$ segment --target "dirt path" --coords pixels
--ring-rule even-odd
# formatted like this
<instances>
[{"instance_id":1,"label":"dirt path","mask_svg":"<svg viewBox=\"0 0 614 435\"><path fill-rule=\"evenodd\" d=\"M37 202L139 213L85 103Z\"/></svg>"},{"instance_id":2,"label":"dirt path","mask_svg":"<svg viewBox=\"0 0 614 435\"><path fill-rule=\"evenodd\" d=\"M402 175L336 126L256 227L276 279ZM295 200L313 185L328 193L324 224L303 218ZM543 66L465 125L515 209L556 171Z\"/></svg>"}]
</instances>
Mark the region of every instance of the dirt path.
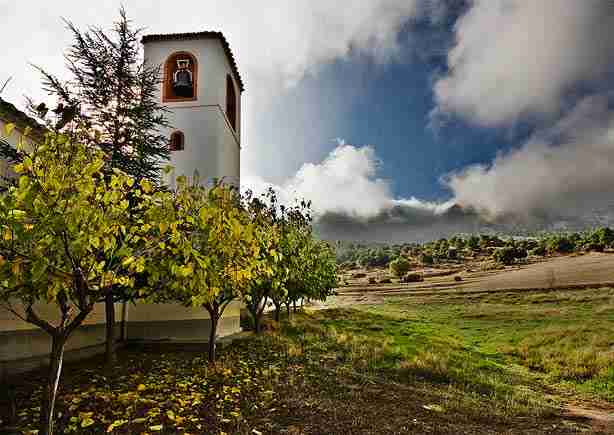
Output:
<instances>
[{"instance_id":1,"label":"dirt path","mask_svg":"<svg viewBox=\"0 0 614 435\"><path fill-rule=\"evenodd\" d=\"M583 420L590 423L592 427L593 433L604 434L614 434L614 407L605 408L604 405L588 404L568 404L564 406L564 417L576 420Z\"/></svg>"}]
</instances>

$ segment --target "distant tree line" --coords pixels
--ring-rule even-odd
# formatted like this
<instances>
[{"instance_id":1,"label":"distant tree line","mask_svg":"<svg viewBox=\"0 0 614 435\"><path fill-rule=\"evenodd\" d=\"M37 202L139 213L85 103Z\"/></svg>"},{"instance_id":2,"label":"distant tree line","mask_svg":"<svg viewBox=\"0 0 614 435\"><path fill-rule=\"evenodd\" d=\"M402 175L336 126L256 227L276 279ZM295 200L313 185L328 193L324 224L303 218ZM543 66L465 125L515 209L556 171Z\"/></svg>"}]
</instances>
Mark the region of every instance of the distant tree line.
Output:
<instances>
[{"instance_id":1,"label":"distant tree line","mask_svg":"<svg viewBox=\"0 0 614 435\"><path fill-rule=\"evenodd\" d=\"M608 227L600 227L579 232L549 232L530 237L517 237L488 234L458 235L448 238L443 238L425 243L384 244L354 243L337 243L337 264L342 268L349 269L359 267L365 268L390 267L393 274L412 266L426 266L445 263L456 263L475 258L491 259L503 265L510 265L531 257L541 257L578 252L601 252L614 247L614 230ZM401 257L406 261L398 261Z\"/></svg>"}]
</instances>

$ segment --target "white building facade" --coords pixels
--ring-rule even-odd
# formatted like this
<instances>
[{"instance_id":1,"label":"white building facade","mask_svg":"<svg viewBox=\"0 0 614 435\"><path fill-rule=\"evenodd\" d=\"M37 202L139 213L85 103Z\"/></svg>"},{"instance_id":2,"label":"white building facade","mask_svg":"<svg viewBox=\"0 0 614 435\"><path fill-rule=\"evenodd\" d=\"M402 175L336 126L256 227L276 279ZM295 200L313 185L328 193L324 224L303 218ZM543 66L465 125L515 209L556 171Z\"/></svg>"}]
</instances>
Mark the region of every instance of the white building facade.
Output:
<instances>
[{"instance_id":1,"label":"white building facade","mask_svg":"<svg viewBox=\"0 0 614 435\"><path fill-rule=\"evenodd\" d=\"M172 186L176 177L180 175L192 176L196 170L204 182L220 179L238 186L240 181L241 113L241 94L243 86L235 61L227 42L222 34L217 32L196 33L161 35L148 35L143 38L145 60L148 64L161 67L164 81L160 89L160 98L169 111L168 116L172 128L167 132L170 139L179 134L183 140L183 145L172 151L170 164L175 170L168 177L168 183ZM188 62L187 68L191 77L192 93L174 93L173 84L181 62Z\"/></svg>"}]
</instances>

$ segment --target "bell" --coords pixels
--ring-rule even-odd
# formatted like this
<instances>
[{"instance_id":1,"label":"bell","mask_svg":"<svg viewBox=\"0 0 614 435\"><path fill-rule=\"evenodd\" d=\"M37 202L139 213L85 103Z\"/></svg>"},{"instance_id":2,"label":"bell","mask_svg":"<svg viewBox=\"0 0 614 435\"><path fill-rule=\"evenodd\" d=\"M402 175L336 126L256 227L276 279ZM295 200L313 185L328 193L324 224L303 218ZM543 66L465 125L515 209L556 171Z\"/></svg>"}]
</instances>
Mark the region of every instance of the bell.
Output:
<instances>
[{"instance_id":1,"label":"bell","mask_svg":"<svg viewBox=\"0 0 614 435\"><path fill-rule=\"evenodd\" d=\"M181 97L193 97L193 86L191 72L187 69L181 69L176 72L173 83L173 90L176 96Z\"/></svg>"}]
</instances>

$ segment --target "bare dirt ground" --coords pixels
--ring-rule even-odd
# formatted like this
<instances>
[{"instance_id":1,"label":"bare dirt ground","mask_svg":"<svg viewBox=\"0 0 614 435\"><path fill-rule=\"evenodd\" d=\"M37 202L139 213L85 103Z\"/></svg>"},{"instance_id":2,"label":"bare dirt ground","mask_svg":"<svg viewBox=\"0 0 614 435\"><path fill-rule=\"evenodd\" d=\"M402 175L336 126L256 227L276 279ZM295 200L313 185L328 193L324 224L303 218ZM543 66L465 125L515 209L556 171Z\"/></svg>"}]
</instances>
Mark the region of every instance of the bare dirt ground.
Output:
<instances>
[{"instance_id":1,"label":"bare dirt ground","mask_svg":"<svg viewBox=\"0 0 614 435\"><path fill-rule=\"evenodd\" d=\"M482 271L477 264L449 266L445 269L423 269L425 280L418 283L402 284L395 280L390 284L368 284L369 277L381 278L387 271L377 270L365 271L368 277L353 279L349 273L346 279L348 285L338 288L338 296L330 298L323 307L335 307L351 305L381 303L385 298L394 297L438 295L455 295L512 291L528 291L538 289L555 289L600 286L614 286L614 253L589 253L591 254L550 258L542 261L524 265L508 267L504 270ZM455 281L455 276L460 276L463 281Z\"/></svg>"}]
</instances>

